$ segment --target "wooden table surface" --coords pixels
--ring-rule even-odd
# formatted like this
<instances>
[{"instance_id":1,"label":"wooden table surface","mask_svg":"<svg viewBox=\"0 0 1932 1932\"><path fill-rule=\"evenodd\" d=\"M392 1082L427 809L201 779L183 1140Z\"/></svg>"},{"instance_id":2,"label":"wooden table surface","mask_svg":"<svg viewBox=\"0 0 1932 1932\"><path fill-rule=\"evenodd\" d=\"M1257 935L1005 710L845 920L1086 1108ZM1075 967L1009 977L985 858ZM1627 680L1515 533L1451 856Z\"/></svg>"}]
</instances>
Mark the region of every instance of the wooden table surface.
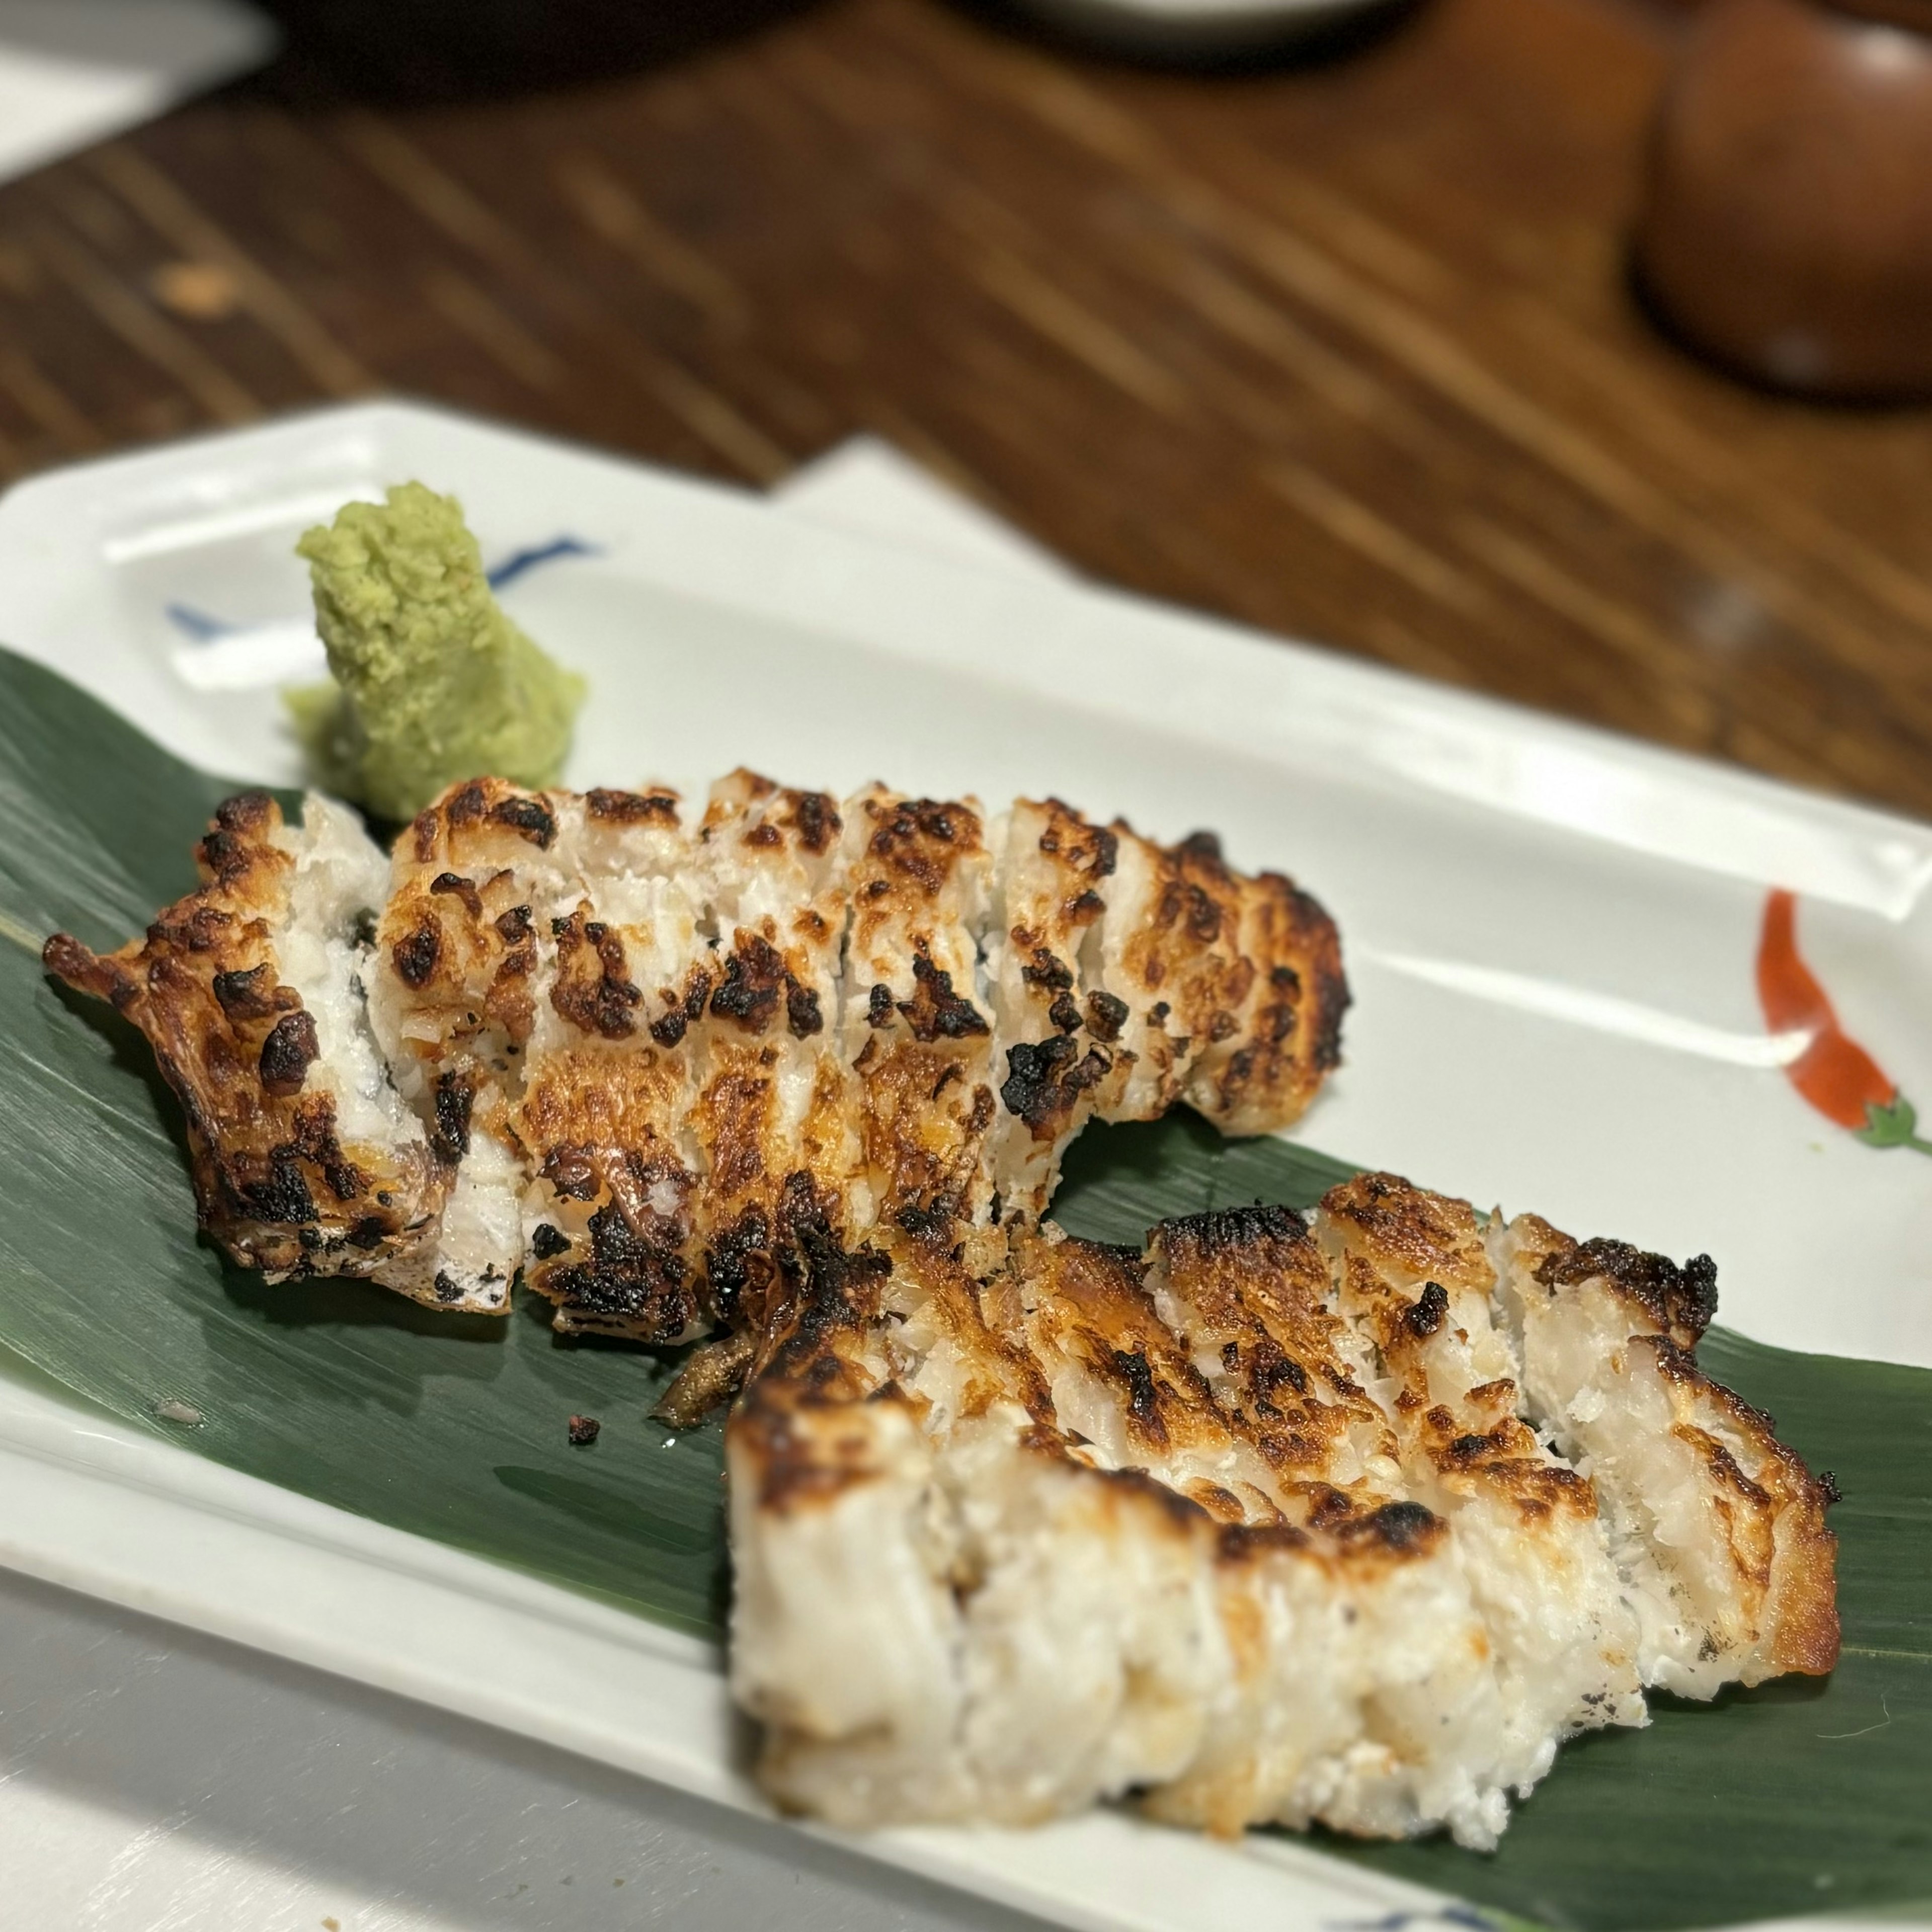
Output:
<instances>
[{"instance_id":1,"label":"wooden table surface","mask_svg":"<svg viewBox=\"0 0 1932 1932\"><path fill-rule=\"evenodd\" d=\"M291 0L292 50L267 74L0 190L0 477L114 448L384 388L432 398L675 465L764 484L857 430L890 437L1094 574L1439 677L1932 816L1932 420L1924 411L1834 412L1755 394L1703 368L1656 334L1628 295L1623 262L1646 124L1682 18L1634 0L1430 0L1376 45L1303 68L1210 77L1142 71L1051 50L946 0L682 0L576 8L582 45L520 24L517 0L368 7L374 41L329 40ZM468 66L436 57L460 18Z\"/></svg>"}]
</instances>

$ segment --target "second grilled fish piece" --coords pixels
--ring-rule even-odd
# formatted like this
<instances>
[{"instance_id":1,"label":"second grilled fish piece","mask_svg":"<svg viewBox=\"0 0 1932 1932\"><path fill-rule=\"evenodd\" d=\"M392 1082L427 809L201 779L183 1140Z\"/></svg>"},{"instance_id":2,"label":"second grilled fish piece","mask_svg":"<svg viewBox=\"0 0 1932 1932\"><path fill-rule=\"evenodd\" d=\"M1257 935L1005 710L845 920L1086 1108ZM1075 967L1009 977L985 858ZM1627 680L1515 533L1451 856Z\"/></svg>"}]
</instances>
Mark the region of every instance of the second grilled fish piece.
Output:
<instances>
[{"instance_id":1,"label":"second grilled fish piece","mask_svg":"<svg viewBox=\"0 0 1932 1932\"><path fill-rule=\"evenodd\" d=\"M852 1253L818 1230L726 1436L736 1594L731 1671L739 1700L766 1726L760 1777L781 1802L849 1826L929 1819L1028 1822L1131 1791L1160 1816L1228 1832L1262 1820L1395 1836L1444 1826L1465 1844L1487 1846L1574 1732L1645 1720L1640 1683L1693 1688L1830 1666L1837 1651L1826 1490L1756 1416L1696 1370L1680 1270L1608 1244L1573 1244L1529 1218L1483 1230L1469 1207L1374 1174L1333 1190L1312 1220L1264 1208L1193 1217L1157 1228L1149 1255L1022 1232L1004 1269L976 1281L948 1247L896 1229ZM1570 1440L1592 1445L1588 1474L1562 1454ZM1688 1680L1687 1653L1714 1667Z\"/></svg>"}]
</instances>

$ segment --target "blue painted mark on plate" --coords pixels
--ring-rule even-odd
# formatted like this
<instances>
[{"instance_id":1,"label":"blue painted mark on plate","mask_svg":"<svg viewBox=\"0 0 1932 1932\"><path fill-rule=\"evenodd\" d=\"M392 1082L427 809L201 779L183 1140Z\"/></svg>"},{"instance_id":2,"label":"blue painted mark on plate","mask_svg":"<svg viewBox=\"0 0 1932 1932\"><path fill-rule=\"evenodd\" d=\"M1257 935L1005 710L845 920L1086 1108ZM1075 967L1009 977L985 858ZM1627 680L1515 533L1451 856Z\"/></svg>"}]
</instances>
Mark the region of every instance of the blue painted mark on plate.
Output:
<instances>
[{"instance_id":1,"label":"blue painted mark on plate","mask_svg":"<svg viewBox=\"0 0 1932 1932\"><path fill-rule=\"evenodd\" d=\"M517 550L486 572L491 588L499 590L533 568L548 562L573 556L590 556L602 554L599 547L565 534L544 544Z\"/></svg>"},{"instance_id":2,"label":"blue painted mark on plate","mask_svg":"<svg viewBox=\"0 0 1932 1932\"><path fill-rule=\"evenodd\" d=\"M170 623L194 642L208 642L233 632L238 627L189 605L172 602L164 606L164 614Z\"/></svg>"},{"instance_id":3,"label":"blue painted mark on plate","mask_svg":"<svg viewBox=\"0 0 1932 1932\"><path fill-rule=\"evenodd\" d=\"M1410 1932L1410 1928L1441 1924L1468 1929L1468 1932L1498 1932L1497 1920L1474 1907L1457 1904L1433 1910L1392 1912L1377 1919L1324 1922L1324 1932Z\"/></svg>"},{"instance_id":4,"label":"blue painted mark on plate","mask_svg":"<svg viewBox=\"0 0 1932 1932\"><path fill-rule=\"evenodd\" d=\"M492 590L501 590L539 566L573 556L594 556L602 554L601 547L566 533L548 542L514 550L485 572ZM171 626L194 643L209 643L242 628L188 604L172 601L164 606L164 614Z\"/></svg>"}]
</instances>

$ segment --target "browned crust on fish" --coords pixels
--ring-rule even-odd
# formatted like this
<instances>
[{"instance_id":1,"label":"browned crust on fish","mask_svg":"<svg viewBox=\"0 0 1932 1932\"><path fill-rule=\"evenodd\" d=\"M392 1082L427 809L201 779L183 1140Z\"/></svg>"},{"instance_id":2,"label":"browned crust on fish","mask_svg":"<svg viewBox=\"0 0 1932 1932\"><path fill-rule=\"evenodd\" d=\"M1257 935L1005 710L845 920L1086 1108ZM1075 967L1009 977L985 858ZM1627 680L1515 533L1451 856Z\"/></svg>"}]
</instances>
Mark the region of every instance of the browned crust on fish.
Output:
<instances>
[{"instance_id":1,"label":"browned crust on fish","mask_svg":"<svg viewBox=\"0 0 1932 1932\"><path fill-rule=\"evenodd\" d=\"M432 1236L448 1182L446 1168L425 1147L419 1159L397 1165L386 1150L340 1141L333 1098L308 1089L317 1048L314 1024L295 988L279 982L272 932L286 910L294 861L274 841L284 824L279 805L259 790L226 800L196 852L201 884L158 915L144 936L103 957L64 932L49 938L42 956L48 970L75 990L106 1001L143 1033L184 1113L200 1226L241 1264L279 1276L335 1274L364 1276L416 1252Z\"/></svg>"},{"instance_id":2,"label":"browned crust on fish","mask_svg":"<svg viewBox=\"0 0 1932 1932\"><path fill-rule=\"evenodd\" d=\"M1716 1268L1708 1255L1698 1255L1680 1267L1666 1257L1643 1251L1628 1243L1600 1237L1577 1243L1550 1231L1553 1244L1537 1268L1536 1280L1552 1292L1588 1280L1600 1280L1612 1288L1648 1322L1682 1349L1694 1349L1715 1315L1718 1299Z\"/></svg>"},{"instance_id":3,"label":"browned crust on fish","mask_svg":"<svg viewBox=\"0 0 1932 1932\"><path fill-rule=\"evenodd\" d=\"M1332 1222L1377 1266L1395 1274L1486 1293L1492 1276L1481 1238L1481 1223L1468 1202L1424 1191L1400 1176L1382 1172L1360 1174L1329 1190L1321 1204Z\"/></svg>"}]
</instances>

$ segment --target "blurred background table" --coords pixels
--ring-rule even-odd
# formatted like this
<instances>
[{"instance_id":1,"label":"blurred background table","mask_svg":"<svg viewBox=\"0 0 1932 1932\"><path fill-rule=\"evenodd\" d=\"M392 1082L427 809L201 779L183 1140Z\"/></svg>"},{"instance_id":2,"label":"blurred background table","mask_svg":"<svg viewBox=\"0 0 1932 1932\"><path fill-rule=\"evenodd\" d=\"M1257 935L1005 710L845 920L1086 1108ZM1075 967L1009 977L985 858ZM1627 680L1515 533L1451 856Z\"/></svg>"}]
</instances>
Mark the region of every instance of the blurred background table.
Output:
<instances>
[{"instance_id":1,"label":"blurred background table","mask_svg":"<svg viewBox=\"0 0 1932 1932\"><path fill-rule=\"evenodd\" d=\"M1497 694L1921 813L1932 812L1932 440L1925 412L1837 412L1756 394L1700 366L1653 330L1629 293L1624 262L1645 124L1684 14L1637 0L1435 0L1352 53L1282 70L1192 76L1141 70L1047 46L991 14L930 0L440 6L284 4L289 51L257 77L0 190L0 478L94 452L385 388L416 393L675 465L763 485L856 430L887 436L1094 575Z\"/></svg>"}]
</instances>

